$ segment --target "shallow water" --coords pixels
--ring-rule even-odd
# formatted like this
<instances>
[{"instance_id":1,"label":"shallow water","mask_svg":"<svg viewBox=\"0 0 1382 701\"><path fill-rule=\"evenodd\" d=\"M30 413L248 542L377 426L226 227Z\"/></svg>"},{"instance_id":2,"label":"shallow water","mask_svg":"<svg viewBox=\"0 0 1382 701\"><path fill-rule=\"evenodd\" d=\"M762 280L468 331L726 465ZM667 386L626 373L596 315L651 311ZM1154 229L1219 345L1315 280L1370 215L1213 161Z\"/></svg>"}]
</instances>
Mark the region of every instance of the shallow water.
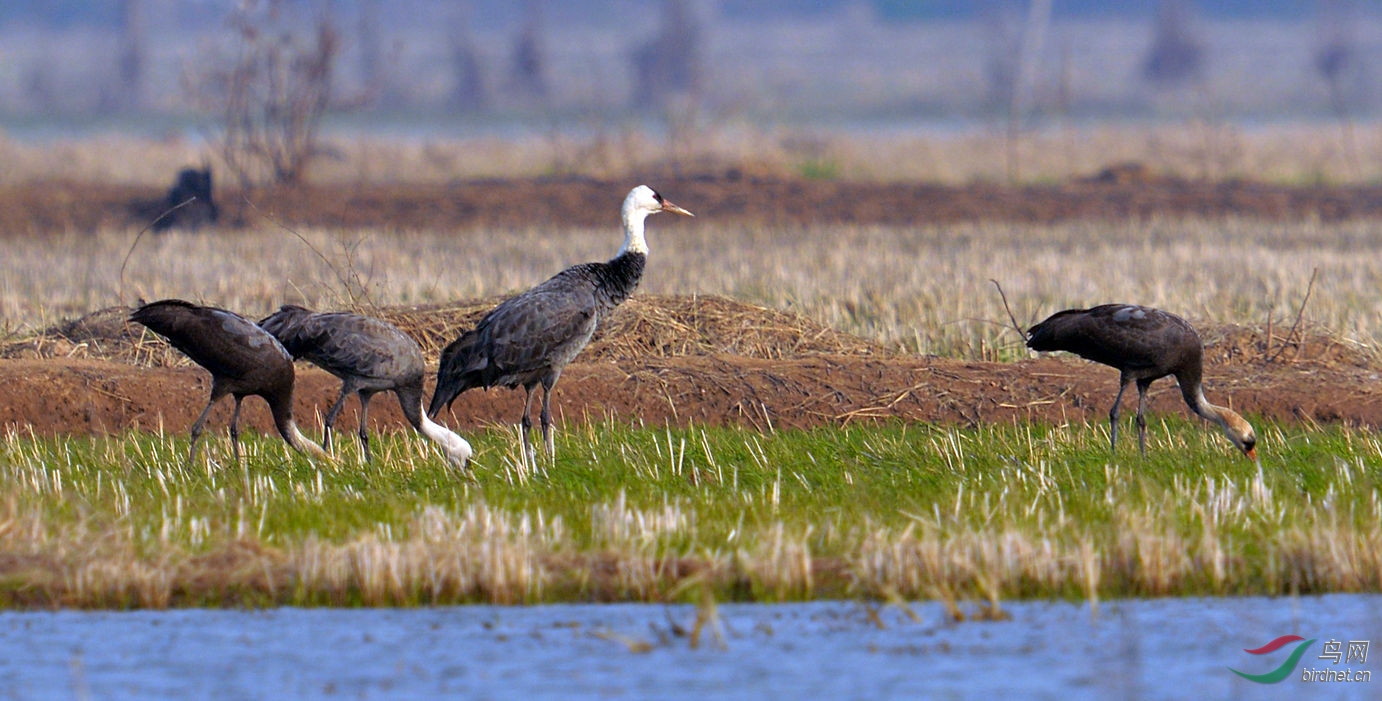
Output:
<instances>
[{"instance_id":1,"label":"shallow water","mask_svg":"<svg viewBox=\"0 0 1382 701\"><path fill-rule=\"evenodd\" d=\"M183 610L157 612L0 612L0 699L85 698L506 698L977 698L1009 693L1018 698L1221 698L1382 698L1382 681L1314 683L1300 681L1304 668L1382 672L1382 650L1370 648L1364 664L1317 659L1327 640L1382 642L1382 595L1334 595L1321 597L1132 600L1089 605L1039 602L1009 603L1007 621L950 623L939 604L915 604L916 622L897 607L883 607L874 618L864 603L725 604L718 607L724 637L707 630L694 650L686 634L697 614L691 606L633 605L474 606L427 609L277 609L261 611ZM1228 667L1260 675L1286 662L1295 644L1261 656L1244 653L1289 632L1316 639L1283 683L1267 686L1239 679Z\"/></svg>"}]
</instances>

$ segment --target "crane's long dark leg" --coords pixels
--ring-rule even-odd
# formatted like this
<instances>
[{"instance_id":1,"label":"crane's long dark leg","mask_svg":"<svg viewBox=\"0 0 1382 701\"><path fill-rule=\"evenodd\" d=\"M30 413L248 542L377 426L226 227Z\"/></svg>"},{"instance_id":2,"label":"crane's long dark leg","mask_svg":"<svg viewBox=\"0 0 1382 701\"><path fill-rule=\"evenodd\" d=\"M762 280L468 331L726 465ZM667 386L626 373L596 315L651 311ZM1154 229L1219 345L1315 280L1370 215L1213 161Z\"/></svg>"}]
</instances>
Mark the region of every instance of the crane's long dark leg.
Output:
<instances>
[{"instance_id":1,"label":"crane's long dark leg","mask_svg":"<svg viewBox=\"0 0 1382 701\"><path fill-rule=\"evenodd\" d=\"M1146 423L1144 415L1144 410L1147 392L1151 382L1150 380L1138 380L1137 385L1139 397L1136 418L1136 422L1139 432L1139 446L1141 455L1145 458L1146 432Z\"/></svg>"},{"instance_id":2,"label":"crane's long dark leg","mask_svg":"<svg viewBox=\"0 0 1382 701\"><path fill-rule=\"evenodd\" d=\"M368 429L368 406L374 392L367 392L359 391L360 408L360 412L358 434L363 450L365 463L372 461L369 442Z\"/></svg>"},{"instance_id":3,"label":"crane's long dark leg","mask_svg":"<svg viewBox=\"0 0 1382 701\"><path fill-rule=\"evenodd\" d=\"M192 465L196 459L198 441L203 431L210 412L215 403L225 394L223 393L217 393L214 387L209 400L203 411L195 421L191 429L191 442L189 451L188 466Z\"/></svg>"},{"instance_id":4,"label":"crane's long dark leg","mask_svg":"<svg viewBox=\"0 0 1382 701\"><path fill-rule=\"evenodd\" d=\"M552 422L550 408L550 401L552 388L555 384L555 380L550 383L544 382L541 412L540 417L544 441L549 458L554 459L555 455L554 436L552 430Z\"/></svg>"},{"instance_id":5,"label":"crane's long dark leg","mask_svg":"<svg viewBox=\"0 0 1382 701\"><path fill-rule=\"evenodd\" d=\"M1119 412L1122 398L1126 389L1133 381L1129 378L1124 377L1120 379L1120 389L1116 396L1109 415L1110 419L1111 451L1116 451L1116 444L1118 433Z\"/></svg>"},{"instance_id":6,"label":"crane's long dark leg","mask_svg":"<svg viewBox=\"0 0 1382 701\"><path fill-rule=\"evenodd\" d=\"M535 450L532 445L530 436L532 425L532 421L530 412L534 389L536 384L525 385L526 396L521 423L523 433L525 454L535 461Z\"/></svg>"},{"instance_id":7,"label":"crane's long dark leg","mask_svg":"<svg viewBox=\"0 0 1382 701\"><path fill-rule=\"evenodd\" d=\"M330 453L332 449L332 432L335 422L343 408L348 396L354 392L354 388L349 380L343 382L337 401L331 406L323 420L323 448Z\"/></svg>"},{"instance_id":8,"label":"crane's long dark leg","mask_svg":"<svg viewBox=\"0 0 1382 701\"><path fill-rule=\"evenodd\" d=\"M238 422L240 415L243 399L243 395L234 395L235 407L231 421L229 431L232 442L234 456L237 466L241 461L241 456L239 446L239 435Z\"/></svg>"}]
</instances>

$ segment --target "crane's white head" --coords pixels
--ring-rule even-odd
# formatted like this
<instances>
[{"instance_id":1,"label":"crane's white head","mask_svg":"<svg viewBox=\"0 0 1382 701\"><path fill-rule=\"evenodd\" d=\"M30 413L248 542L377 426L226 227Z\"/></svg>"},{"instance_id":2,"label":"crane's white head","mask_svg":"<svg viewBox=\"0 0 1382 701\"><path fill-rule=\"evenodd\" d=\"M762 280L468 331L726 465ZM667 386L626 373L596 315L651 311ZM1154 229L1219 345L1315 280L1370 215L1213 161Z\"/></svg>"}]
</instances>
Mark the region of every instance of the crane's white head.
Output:
<instances>
[{"instance_id":1,"label":"crane's white head","mask_svg":"<svg viewBox=\"0 0 1382 701\"><path fill-rule=\"evenodd\" d=\"M658 193L646 185L640 185L631 190L625 199L622 208L622 216L626 238L620 253L629 252L646 254L648 250L644 234L644 224L647 216L661 212L669 212L687 216L694 216L691 212L665 199Z\"/></svg>"}]
</instances>

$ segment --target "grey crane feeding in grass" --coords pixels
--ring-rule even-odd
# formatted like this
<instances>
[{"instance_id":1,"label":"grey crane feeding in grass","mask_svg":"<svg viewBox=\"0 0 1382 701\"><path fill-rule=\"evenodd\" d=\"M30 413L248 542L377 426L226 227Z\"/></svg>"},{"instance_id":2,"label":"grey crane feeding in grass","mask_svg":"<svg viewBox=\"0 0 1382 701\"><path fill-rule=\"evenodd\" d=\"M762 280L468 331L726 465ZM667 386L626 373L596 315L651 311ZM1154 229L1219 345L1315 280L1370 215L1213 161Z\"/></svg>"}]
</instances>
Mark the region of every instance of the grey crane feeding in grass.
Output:
<instances>
[{"instance_id":1,"label":"grey crane feeding in grass","mask_svg":"<svg viewBox=\"0 0 1382 701\"><path fill-rule=\"evenodd\" d=\"M240 461L238 421L244 396L259 395L268 403L276 429L289 446L300 452L326 456L322 448L301 434L294 421L292 405L295 377L292 357L274 337L244 317L223 309L197 305L181 300L169 299L144 304L130 315L130 321L144 325L212 374L212 382L209 401L192 426L189 464L195 461L198 440L213 405L227 394L234 396L235 406L229 429L236 462Z\"/></svg>"},{"instance_id":2,"label":"grey crane feeding in grass","mask_svg":"<svg viewBox=\"0 0 1382 701\"><path fill-rule=\"evenodd\" d=\"M330 450L331 432L348 396L357 394L360 402L359 438L367 462L370 458L368 427L368 406L374 394L383 391L394 391L404 415L414 429L439 445L450 462L458 468L466 469L473 450L464 438L431 420L422 412L425 366L422 350L415 340L393 325L375 318L344 312L317 313L297 305L284 305L278 311L259 322L260 326L278 339L293 357L307 360L343 380L339 397L324 417L324 445Z\"/></svg>"},{"instance_id":3,"label":"grey crane feeding in grass","mask_svg":"<svg viewBox=\"0 0 1382 701\"><path fill-rule=\"evenodd\" d=\"M588 344L602 318L634 292L643 274L648 250L645 235L645 220L650 214L669 212L686 216L695 215L669 201L649 187L641 185L630 191L621 206L625 241L615 257L609 261L581 264L566 269L539 285L505 301L486 314L475 327L447 346L442 353L436 389L427 413L434 417L466 390L477 387L524 387L526 394L521 422L527 454L534 454L530 438L532 420L530 415L534 389L542 385L541 428L549 457L555 454L550 407L551 392L566 365Z\"/></svg>"},{"instance_id":4,"label":"grey crane feeding in grass","mask_svg":"<svg viewBox=\"0 0 1382 701\"><path fill-rule=\"evenodd\" d=\"M1037 351L1066 351L1120 370L1120 388L1110 411L1111 447L1116 446L1120 402L1126 389L1135 381L1139 395L1136 418L1141 453L1145 455L1146 429L1144 410L1147 390L1154 380L1170 375L1175 376L1186 404L1198 415L1220 426L1230 441L1248 457L1256 460L1256 437L1252 426L1236 412L1210 403L1203 394L1203 344L1196 330L1181 317L1158 309L1126 304L1106 304L1087 309L1072 309L1058 312L1030 329L1026 346Z\"/></svg>"}]
</instances>

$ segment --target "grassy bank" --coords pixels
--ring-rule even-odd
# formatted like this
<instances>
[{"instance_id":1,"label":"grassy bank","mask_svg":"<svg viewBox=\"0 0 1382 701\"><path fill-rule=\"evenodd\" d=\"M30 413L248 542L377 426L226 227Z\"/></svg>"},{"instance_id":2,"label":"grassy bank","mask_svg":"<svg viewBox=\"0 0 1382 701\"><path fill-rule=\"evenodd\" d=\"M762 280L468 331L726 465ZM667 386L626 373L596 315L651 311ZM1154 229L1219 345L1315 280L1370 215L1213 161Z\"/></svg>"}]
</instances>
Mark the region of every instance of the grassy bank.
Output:
<instances>
[{"instance_id":1,"label":"grassy bank","mask_svg":"<svg viewBox=\"0 0 1382 701\"><path fill-rule=\"evenodd\" d=\"M343 443L338 462L315 464L288 454L280 442L254 436L243 466L232 465L223 436L210 441L210 462L185 466L186 435L147 434L44 440L9 434L0 443L0 600L7 606L150 607L193 605L409 605L486 601L624 600L657 601L695 596L697 582L719 598L777 600L819 597L930 598L992 602L1012 598L1382 591L1381 442L1370 432L1261 426L1268 453L1261 474L1203 426L1176 418L1152 423L1148 458L1139 458L1130 439L1110 462L1105 425L991 426L963 429L897 425L764 434L728 429L671 430L595 424L559 436L556 465L524 466L514 433L499 428L472 434L479 460L472 476L457 475L411 435L378 436L375 464L359 465L355 446Z\"/></svg>"}]
</instances>

